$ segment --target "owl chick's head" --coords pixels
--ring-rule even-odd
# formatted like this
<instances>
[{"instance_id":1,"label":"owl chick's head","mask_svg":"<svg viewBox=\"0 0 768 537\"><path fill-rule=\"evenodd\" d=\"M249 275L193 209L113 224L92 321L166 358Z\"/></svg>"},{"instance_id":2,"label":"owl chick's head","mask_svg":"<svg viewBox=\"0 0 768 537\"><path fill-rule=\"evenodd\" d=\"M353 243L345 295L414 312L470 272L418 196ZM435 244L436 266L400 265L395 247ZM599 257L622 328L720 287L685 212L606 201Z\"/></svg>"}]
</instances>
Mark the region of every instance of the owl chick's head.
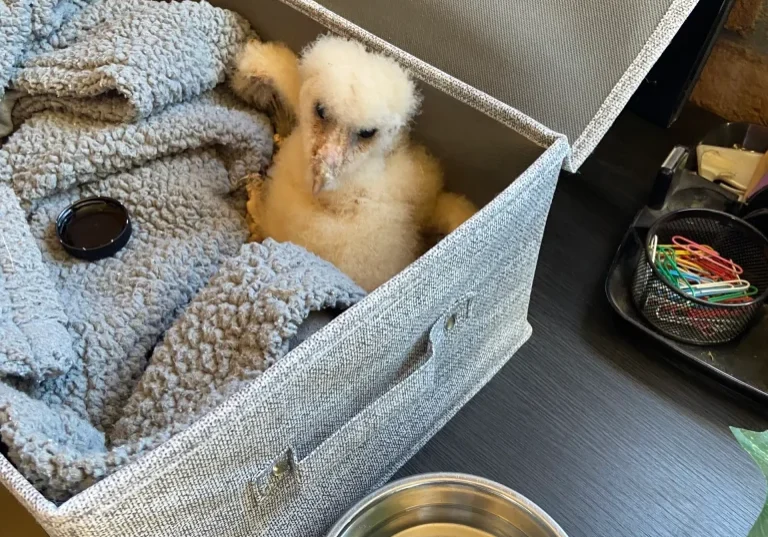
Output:
<instances>
[{"instance_id":1,"label":"owl chick's head","mask_svg":"<svg viewBox=\"0 0 768 537\"><path fill-rule=\"evenodd\" d=\"M413 81L395 61L382 55L368 52L361 43L333 36L322 36L305 50L300 63L301 86L299 112L299 126L310 165L311 180L314 192L337 189L365 165L379 160L391 150L408 127L410 121L418 110L420 99Z\"/></svg>"}]
</instances>

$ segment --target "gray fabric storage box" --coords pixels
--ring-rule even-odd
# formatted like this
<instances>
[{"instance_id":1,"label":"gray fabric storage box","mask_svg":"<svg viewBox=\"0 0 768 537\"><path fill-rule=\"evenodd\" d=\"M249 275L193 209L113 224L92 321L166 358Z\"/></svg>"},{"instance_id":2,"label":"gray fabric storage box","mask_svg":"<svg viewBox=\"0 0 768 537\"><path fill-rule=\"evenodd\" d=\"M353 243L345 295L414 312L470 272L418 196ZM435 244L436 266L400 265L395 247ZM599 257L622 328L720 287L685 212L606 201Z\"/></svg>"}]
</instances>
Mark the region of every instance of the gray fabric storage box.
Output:
<instances>
[{"instance_id":1,"label":"gray fabric storage box","mask_svg":"<svg viewBox=\"0 0 768 537\"><path fill-rule=\"evenodd\" d=\"M356 38L401 60L422 82L425 103L415 134L442 159L451 188L471 195L484 209L414 264L297 348L257 381L190 428L139 461L118 471L60 506L48 502L1 456L0 479L53 537L319 536L360 496L382 484L470 399L531 335L527 309L538 252L549 206L561 168L576 169L593 149L693 7L696 0L614 0L596 3L589 0L547 0L535 3L494 0L324 0L321 5L308 0L220 0L213 3L245 14L263 38L281 40L298 49L326 29Z\"/></svg>"}]
</instances>

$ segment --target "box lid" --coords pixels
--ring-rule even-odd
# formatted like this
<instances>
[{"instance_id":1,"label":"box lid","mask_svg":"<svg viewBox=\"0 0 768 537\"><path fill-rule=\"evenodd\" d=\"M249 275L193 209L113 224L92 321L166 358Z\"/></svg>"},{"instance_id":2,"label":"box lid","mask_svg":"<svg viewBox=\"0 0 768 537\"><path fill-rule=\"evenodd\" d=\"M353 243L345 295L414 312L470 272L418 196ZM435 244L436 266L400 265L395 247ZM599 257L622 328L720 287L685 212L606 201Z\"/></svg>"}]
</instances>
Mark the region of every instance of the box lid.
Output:
<instances>
[{"instance_id":1,"label":"box lid","mask_svg":"<svg viewBox=\"0 0 768 537\"><path fill-rule=\"evenodd\" d=\"M696 4L697 0L539 0L318 0L319 4L382 39L451 76L526 114L550 129L567 136L574 148L567 168L576 169L593 150Z\"/></svg>"}]
</instances>

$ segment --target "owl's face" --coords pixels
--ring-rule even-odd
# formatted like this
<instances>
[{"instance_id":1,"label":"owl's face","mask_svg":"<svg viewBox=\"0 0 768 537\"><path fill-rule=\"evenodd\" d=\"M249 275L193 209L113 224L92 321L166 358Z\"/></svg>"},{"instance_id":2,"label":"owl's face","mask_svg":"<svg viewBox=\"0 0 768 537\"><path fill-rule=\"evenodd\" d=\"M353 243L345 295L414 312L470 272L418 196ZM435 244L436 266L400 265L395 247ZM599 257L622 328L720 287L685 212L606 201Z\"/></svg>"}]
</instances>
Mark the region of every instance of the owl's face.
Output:
<instances>
[{"instance_id":1,"label":"owl's face","mask_svg":"<svg viewBox=\"0 0 768 537\"><path fill-rule=\"evenodd\" d=\"M327 36L319 39L303 54L300 64L301 88L299 98L298 122L310 170L313 191L333 190L340 187L366 165L383 162L382 157L389 153L407 130L420 102L414 83L401 67L390 58L369 52L360 43L336 37ZM367 174L374 181L377 174Z\"/></svg>"},{"instance_id":2,"label":"owl's face","mask_svg":"<svg viewBox=\"0 0 768 537\"><path fill-rule=\"evenodd\" d=\"M318 99L310 99L307 108L300 120L305 149L309 161L313 192L316 194L324 190L333 190L339 188L345 180L372 160L379 159L390 152L401 130L388 125L381 125L374 122L349 124L339 117L332 108Z\"/></svg>"}]
</instances>

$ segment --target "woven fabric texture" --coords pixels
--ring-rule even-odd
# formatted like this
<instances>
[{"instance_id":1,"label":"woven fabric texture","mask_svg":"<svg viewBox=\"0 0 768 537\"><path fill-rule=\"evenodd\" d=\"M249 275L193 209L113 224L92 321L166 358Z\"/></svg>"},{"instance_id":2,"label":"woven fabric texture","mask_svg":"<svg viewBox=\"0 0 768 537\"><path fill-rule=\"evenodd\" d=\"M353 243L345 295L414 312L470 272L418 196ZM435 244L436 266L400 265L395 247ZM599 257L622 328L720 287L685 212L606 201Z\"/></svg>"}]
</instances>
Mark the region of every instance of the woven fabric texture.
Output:
<instances>
[{"instance_id":1,"label":"woven fabric texture","mask_svg":"<svg viewBox=\"0 0 768 537\"><path fill-rule=\"evenodd\" d=\"M380 51L394 58L409 70L416 78L485 114L543 148L548 147L564 135L560 134L500 100L445 72L383 39L364 28L355 24L312 0L278 0L289 6L337 34L361 41L375 50ZM231 9L236 9L242 0L221 0L217 2Z\"/></svg>"},{"instance_id":2,"label":"woven fabric texture","mask_svg":"<svg viewBox=\"0 0 768 537\"><path fill-rule=\"evenodd\" d=\"M528 2L488 0L473 1L461 0L372 0L365 2L353 0L319 0L319 4L431 65L520 111L573 141L573 169L577 168L595 147L695 5L698 0L613 0L606 2L587 0L570 0L538 2L535 9Z\"/></svg>"}]
</instances>

